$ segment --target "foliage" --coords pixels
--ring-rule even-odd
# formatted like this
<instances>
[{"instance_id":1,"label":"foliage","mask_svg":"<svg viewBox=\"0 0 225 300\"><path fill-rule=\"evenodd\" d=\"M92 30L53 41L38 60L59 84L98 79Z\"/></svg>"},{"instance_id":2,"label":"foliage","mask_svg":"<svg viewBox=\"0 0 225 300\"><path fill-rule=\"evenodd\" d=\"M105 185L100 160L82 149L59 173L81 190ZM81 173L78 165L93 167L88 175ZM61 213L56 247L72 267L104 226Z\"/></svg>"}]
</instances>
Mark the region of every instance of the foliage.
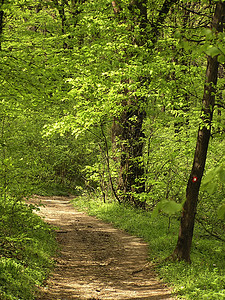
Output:
<instances>
[{"instance_id":1,"label":"foliage","mask_svg":"<svg viewBox=\"0 0 225 300\"><path fill-rule=\"evenodd\" d=\"M34 193L43 194L78 194L84 189L91 193L100 193L105 201L114 194L117 200L122 198L121 181L132 177L132 184L127 194L131 196L147 210L154 210L152 225L166 214L172 219L182 207L186 196L186 187L191 169L196 141L197 129L202 127L201 114L207 56L217 57L220 63L211 133L211 140L202 188L199 197L197 220L205 234L223 240L224 224L224 137L225 132L224 113L224 32L215 33L209 26L217 1L132 1L121 0L116 8L106 1L19 1L1 1L0 8L0 29L1 90L0 97L0 196L4 199L12 198L17 210L21 199ZM4 255L8 265L7 247L14 244L15 240L5 240L6 249ZM163 16L164 26L161 18L167 3L175 5ZM146 7L146 18L141 12L138 3ZM17 237L16 244L19 248L23 244ZM141 168L140 177L132 173ZM25 213L24 225L30 217ZM121 133L122 129L128 134L124 137ZM4 214L10 217L10 209ZM14 254L9 249L9 256Z\"/></svg>"},{"instance_id":2,"label":"foliage","mask_svg":"<svg viewBox=\"0 0 225 300\"><path fill-rule=\"evenodd\" d=\"M205 232L200 225L196 225L196 232L192 247L192 259L193 263L190 265L183 262L173 262L165 260L171 253L176 242L179 223L177 216L169 218L165 215L159 215L155 218L151 219L152 213L117 204L113 202L104 203L98 199L83 195L74 199L73 203L76 208L84 210L90 214L111 223L115 226L121 228L130 233L143 238L149 245L149 259L154 262L159 276L172 287L174 292L179 298L190 299L223 299L225 295L224 284L224 272L225 268L224 261L224 245L222 241L217 240L213 237L204 236Z\"/></svg>"},{"instance_id":3,"label":"foliage","mask_svg":"<svg viewBox=\"0 0 225 300\"><path fill-rule=\"evenodd\" d=\"M53 264L51 257L56 252L56 243L51 230L33 211L35 207L16 200L17 199L8 198L0 200L0 299L34 299L34 293L38 285L42 284L49 272L49 271Z\"/></svg>"}]
</instances>

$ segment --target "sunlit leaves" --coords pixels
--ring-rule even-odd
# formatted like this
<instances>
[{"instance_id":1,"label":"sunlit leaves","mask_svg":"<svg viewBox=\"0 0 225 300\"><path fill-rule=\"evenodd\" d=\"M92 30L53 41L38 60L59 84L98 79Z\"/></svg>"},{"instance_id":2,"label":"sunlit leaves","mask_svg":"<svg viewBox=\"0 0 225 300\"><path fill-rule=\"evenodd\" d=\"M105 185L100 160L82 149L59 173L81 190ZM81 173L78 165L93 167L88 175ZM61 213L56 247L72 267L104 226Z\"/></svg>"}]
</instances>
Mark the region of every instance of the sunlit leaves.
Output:
<instances>
[{"instance_id":1,"label":"sunlit leaves","mask_svg":"<svg viewBox=\"0 0 225 300\"><path fill-rule=\"evenodd\" d=\"M210 45L210 47L209 45L205 51L206 54L212 57L219 55L221 52L217 47Z\"/></svg>"},{"instance_id":2,"label":"sunlit leaves","mask_svg":"<svg viewBox=\"0 0 225 300\"><path fill-rule=\"evenodd\" d=\"M203 190L208 192L211 196L212 195L217 192L221 185L224 186L225 184L225 168L223 164L222 164L208 172L203 181L202 188ZM225 206L224 202L217 208L217 212L218 218L224 220L225 218Z\"/></svg>"},{"instance_id":3,"label":"sunlit leaves","mask_svg":"<svg viewBox=\"0 0 225 300\"><path fill-rule=\"evenodd\" d=\"M138 24L133 21L137 16L138 10L133 14L128 6L131 1L121 1L122 14L118 19L113 12L110 2L102 1L89 1L76 4L76 9L72 10L70 0L65 6L66 25L64 34L62 34L60 17L53 1L41 1L42 9L36 14L35 9L36 1L27 9L24 1L14 3L15 7L7 16L5 51L8 57L5 61L6 79L11 82L11 86L4 80L2 86L10 101L8 110L15 109L15 102L19 100L22 105L19 109L36 110L45 125L43 132L45 137L64 136L71 135L77 139L88 133L97 131L101 123L108 124L107 133L109 133L113 117L119 117L125 108L123 104L128 99L141 99L139 105L147 114L145 126L146 142L152 133L149 159L151 163L148 169L147 187L153 185L154 199L165 194L166 181L171 190L176 191L183 185L192 152L193 134L197 127L205 74L205 55L218 56L218 61L223 62L224 36L216 35L209 28L197 27L204 7L198 6L199 14L191 14L191 22L187 24L182 23L184 12L183 8L174 8L176 13L171 12L160 35L159 40L154 50L149 51L150 34L148 43L138 47L136 41L142 32ZM163 1L155 1L148 3L149 21L155 19ZM168 175L157 178L160 167L164 171L179 169L180 179ZM178 142L174 142L174 122L179 124L180 137ZM17 3L23 3L19 10ZM130 117L130 121L135 121L135 117ZM204 15L203 22L208 19ZM147 30L151 30L150 24ZM207 7L205 13L209 12Z\"/></svg>"},{"instance_id":4,"label":"sunlit leaves","mask_svg":"<svg viewBox=\"0 0 225 300\"><path fill-rule=\"evenodd\" d=\"M223 166L222 164L208 172L206 176L204 177L203 184L204 187L208 187L206 186L213 181L215 182L217 177L223 185L225 182L225 169L224 164Z\"/></svg>"},{"instance_id":5,"label":"sunlit leaves","mask_svg":"<svg viewBox=\"0 0 225 300\"><path fill-rule=\"evenodd\" d=\"M157 216L160 211L164 213L165 213L170 216L175 214L181 211L181 210L183 206L181 203L178 203L172 200L168 201L169 200L163 200L158 203L153 211L151 218L153 219Z\"/></svg>"},{"instance_id":6,"label":"sunlit leaves","mask_svg":"<svg viewBox=\"0 0 225 300\"><path fill-rule=\"evenodd\" d=\"M225 221L225 201L222 202L224 203L220 206L219 207L217 212L218 218Z\"/></svg>"}]
</instances>

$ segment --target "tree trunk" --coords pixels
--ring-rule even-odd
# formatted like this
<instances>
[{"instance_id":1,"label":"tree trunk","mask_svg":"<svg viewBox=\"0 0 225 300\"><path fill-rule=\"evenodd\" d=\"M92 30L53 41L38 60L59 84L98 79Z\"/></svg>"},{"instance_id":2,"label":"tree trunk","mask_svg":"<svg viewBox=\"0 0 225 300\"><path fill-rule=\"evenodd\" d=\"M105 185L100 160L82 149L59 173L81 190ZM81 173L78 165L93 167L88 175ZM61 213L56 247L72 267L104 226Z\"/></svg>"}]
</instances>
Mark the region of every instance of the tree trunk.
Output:
<instances>
[{"instance_id":1,"label":"tree trunk","mask_svg":"<svg viewBox=\"0 0 225 300\"><path fill-rule=\"evenodd\" d=\"M123 104L124 109L117 121L116 128L118 129L112 133L113 137L117 136L119 141L117 145L119 146L121 154L120 161L119 190L121 191L121 200L137 207L145 208L145 202L139 199L138 195L145 192L145 170L142 157L144 144L144 133L142 127L146 114L143 107L146 100L142 97L133 99L129 98L127 91L123 91L126 99ZM154 48L158 38L160 29L172 5L176 3L179 0L165 0L160 10L157 18L154 24L150 24L152 25L149 33L146 28L148 22L147 13L147 6L148 4L146 0L135 0L130 2L129 7L132 17L133 24L138 24L140 29L139 36L134 38L134 42L137 46L141 46L145 44L149 38L150 35L151 39L151 48ZM119 18L121 10L122 10L115 0L112 3L114 12ZM145 84L150 78L140 78L140 85ZM129 83L129 78L126 79Z\"/></svg>"},{"instance_id":2,"label":"tree trunk","mask_svg":"<svg viewBox=\"0 0 225 300\"><path fill-rule=\"evenodd\" d=\"M165 0L162 7L159 12L158 16L155 22L151 24L151 40L152 44L151 48L155 48L154 47L158 39L162 25L163 25L172 5L176 4L179 0Z\"/></svg>"},{"instance_id":3,"label":"tree trunk","mask_svg":"<svg viewBox=\"0 0 225 300\"><path fill-rule=\"evenodd\" d=\"M66 2L65 0L61 0L60 4L58 0L53 0L53 2L55 6L55 7L58 11L61 21L61 30L62 34L65 34L65 21L66 23L65 8Z\"/></svg>"},{"instance_id":4,"label":"tree trunk","mask_svg":"<svg viewBox=\"0 0 225 300\"><path fill-rule=\"evenodd\" d=\"M219 64L216 56L212 57L208 55L207 62L206 79L204 88L203 103L201 118L201 123L199 127L196 147L193 164L186 191L186 200L183 208L177 244L172 256L173 259L183 260L189 263L191 263L190 256L195 218L199 192L200 187L206 160L211 131L211 126L213 115L213 111L215 103L215 97L218 74L218 68ZM216 4L215 11L211 25L211 29L217 32L223 32L223 22L225 15L225 3L221 1Z\"/></svg>"},{"instance_id":5,"label":"tree trunk","mask_svg":"<svg viewBox=\"0 0 225 300\"><path fill-rule=\"evenodd\" d=\"M129 95L133 93L124 88L124 99L122 104L123 110L119 117L115 119L113 124L112 133L114 148L118 148L120 153L120 162L119 179L118 190L119 188L121 202L128 203L137 207L144 207L146 204L138 199L138 194L139 194L145 191L145 182L144 178L145 170L142 161L144 132L143 131L142 126L145 116L145 112L143 108L143 102L145 99ZM146 0L136 0L129 3L129 9L133 23L139 25L140 31L139 36L134 38L134 43L138 46L143 45L146 41L146 29L145 31L147 20L147 4ZM114 12L119 19L120 17L121 8L114 0L112 4ZM132 83L129 77L124 81ZM126 23L127 19L121 20ZM127 58L129 61L130 57Z\"/></svg>"},{"instance_id":6,"label":"tree trunk","mask_svg":"<svg viewBox=\"0 0 225 300\"><path fill-rule=\"evenodd\" d=\"M144 178L145 172L142 159L143 149L143 144L144 134L142 128L143 121L145 117L145 112L139 108L138 98L136 103L131 104L127 105L120 117L119 122L120 132L118 136L119 138L120 152L121 150L120 165L119 188L123 202L125 202L135 206L144 208L145 202L140 201L137 196L141 193L145 191L145 182Z\"/></svg>"}]
</instances>

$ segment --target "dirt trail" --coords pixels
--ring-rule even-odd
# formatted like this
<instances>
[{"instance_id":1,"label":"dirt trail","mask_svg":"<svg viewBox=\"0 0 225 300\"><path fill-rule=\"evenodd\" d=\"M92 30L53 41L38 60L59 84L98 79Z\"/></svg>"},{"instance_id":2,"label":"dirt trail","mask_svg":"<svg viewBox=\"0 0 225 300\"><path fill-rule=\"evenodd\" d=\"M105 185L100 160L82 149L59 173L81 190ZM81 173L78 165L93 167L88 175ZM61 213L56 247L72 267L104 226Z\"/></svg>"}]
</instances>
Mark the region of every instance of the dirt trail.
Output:
<instances>
[{"instance_id":1,"label":"dirt trail","mask_svg":"<svg viewBox=\"0 0 225 300\"><path fill-rule=\"evenodd\" d=\"M40 213L48 223L58 227L57 234L57 239L61 246L61 250L60 254L56 259L56 266L45 287L42 288L37 299L42 300L51 300L55 299L62 300L72 299L89 300L105 299L109 300L124 299L146 299L153 300L174 299L169 290L155 278L153 269L147 262L147 246L141 239L131 236L120 230L114 228L109 224L103 222L82 212L76 211L70 203L71 198L63 197L36 197L32 202L45 204L41 208Z\"/></svg>"}]
</instances>

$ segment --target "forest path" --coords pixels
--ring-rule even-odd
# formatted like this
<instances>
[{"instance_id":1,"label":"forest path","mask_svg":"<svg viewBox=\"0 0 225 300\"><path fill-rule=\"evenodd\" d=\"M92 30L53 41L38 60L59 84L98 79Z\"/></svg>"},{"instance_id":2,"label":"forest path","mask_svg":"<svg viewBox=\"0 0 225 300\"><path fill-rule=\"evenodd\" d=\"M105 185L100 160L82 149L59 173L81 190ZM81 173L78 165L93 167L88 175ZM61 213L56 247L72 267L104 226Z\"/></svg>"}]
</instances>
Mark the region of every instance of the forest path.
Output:
<instances>
[{"instance_id":1,"label":"forest path","mask_svg":"<svg viewBox=\"0 0 225 300\"><path fill-rule=\"evenodd\" d=\"M87 299L91 300L104 299L110 300L123 299L146 299L153 300L174 299L171 294L168 288L157 280L152 267L147 261L147 245L140 239L130 235L103 222L82 212L76 211L70 202L72 198L64 197L36 197L31 201L36 204L40 202L45 206L41 206L39 214L44 217L46 222L59 228L56 232L58 241L61 247L59 256L56 259L56 266L45 287L41 288L37 299L42 300L48 300Z\"/></svg>"}]
</instances>

